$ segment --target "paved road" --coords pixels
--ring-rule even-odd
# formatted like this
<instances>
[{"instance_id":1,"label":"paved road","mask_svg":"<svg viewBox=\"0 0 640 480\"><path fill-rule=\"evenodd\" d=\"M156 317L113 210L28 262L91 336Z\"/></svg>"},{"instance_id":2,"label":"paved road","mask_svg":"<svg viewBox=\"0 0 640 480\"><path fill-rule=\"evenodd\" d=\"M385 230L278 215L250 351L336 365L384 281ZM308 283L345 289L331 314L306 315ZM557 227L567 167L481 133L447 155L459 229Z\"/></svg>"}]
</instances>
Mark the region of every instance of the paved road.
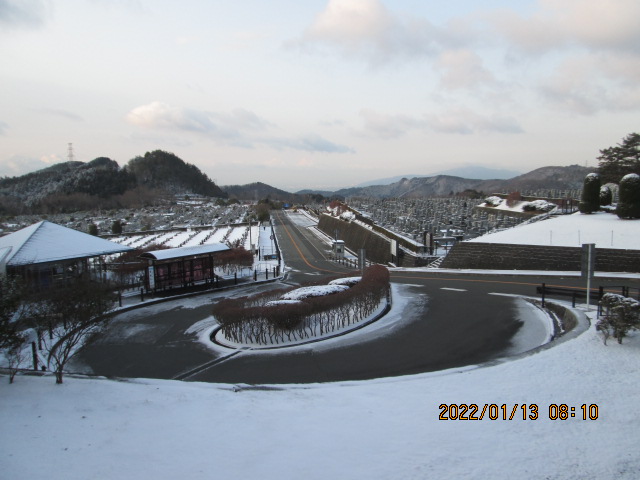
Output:
<instances>
[{"instance_id":1,"label":"paved road","mask_svg":"<svg viewBox=\"0 0 640 480\"><path fill-rule=\"evenodd\" d=\"M423 372L487 362L513 353L540 335L540 326L529 325L522 300L496 293L535 295L535 287L541 283L581 287L582 282L574 278L477 276L435 273L424 270L417 272L392 272L396 302L391 313L375 324L336 341L265 352L212 349L197 341L194 325L211 323L210 304L229 293L214 293L188 301L176 301L127 313L116 318L109 330L80 352L75 368L101 375L134 377L179 378L195 381L260 384L269 383L299 383L365 379ZM286 281L290 284L302 284L353 271L330 261L328 247L322 245L300 219L294 223L284 212L274 214L277 236L287 267L291 269ZM251 286L250 291L235 291L230 295L245 295L282 285Z\"/></svg>"}]
</instances>

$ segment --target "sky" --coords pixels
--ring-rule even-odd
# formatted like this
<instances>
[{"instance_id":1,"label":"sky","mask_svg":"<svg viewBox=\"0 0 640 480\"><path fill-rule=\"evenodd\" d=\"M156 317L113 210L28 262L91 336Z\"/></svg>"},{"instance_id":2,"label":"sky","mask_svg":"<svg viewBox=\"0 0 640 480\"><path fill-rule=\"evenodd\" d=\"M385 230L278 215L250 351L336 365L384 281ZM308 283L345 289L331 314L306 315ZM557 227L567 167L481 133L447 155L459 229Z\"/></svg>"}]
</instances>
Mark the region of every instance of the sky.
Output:
<instances>
[{"instance_id":1,"label":"sky","mask_svg":"<svg viewBox=\"0 0 640 480\"><path fill-rule=\"evenodd\" d=\"M124 166L130 159L156 149L169 151L197 166L219 185L263 182L292 192L303 188L338 189L374 179L402 175L426 175L451 168L474 165L526 172L545 165L596 165L600 150L617 144L629 133L639 131L640 97L640 3L635 0L502 0L439 2L428 0L282 0L264 1L148 0L0 0L0 173L11 177L67 160L71 143L74 160L86 162L104 155Z\"/></svg>"}]
</instances>

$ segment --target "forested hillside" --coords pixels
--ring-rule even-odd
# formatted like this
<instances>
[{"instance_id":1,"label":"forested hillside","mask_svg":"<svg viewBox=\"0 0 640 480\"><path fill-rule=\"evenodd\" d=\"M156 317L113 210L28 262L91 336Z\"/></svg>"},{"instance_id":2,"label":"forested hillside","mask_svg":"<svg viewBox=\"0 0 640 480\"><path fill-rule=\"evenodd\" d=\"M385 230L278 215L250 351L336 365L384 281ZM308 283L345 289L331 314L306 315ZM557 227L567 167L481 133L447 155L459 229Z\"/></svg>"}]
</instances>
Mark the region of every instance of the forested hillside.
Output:
<instances>
[{"instance_id":1,"label":"forested hillside","mask_svg":"<svg viewBox=\"0 0 640 480\"><path fill-rule=\"evenodd\" d=\"M125 167L120 167L116 161L105 157L101 157L86 163L80 162L65 162L18 177L7 177L0 179L0 213L8 214L25 213L48 213L105 208L133 207L152 204L167 193L182 193L197 194L212 197L226 197L226 193L195 166L187 163L172 153L157 150L132 159Z\"/></svg>"}]
</instances>

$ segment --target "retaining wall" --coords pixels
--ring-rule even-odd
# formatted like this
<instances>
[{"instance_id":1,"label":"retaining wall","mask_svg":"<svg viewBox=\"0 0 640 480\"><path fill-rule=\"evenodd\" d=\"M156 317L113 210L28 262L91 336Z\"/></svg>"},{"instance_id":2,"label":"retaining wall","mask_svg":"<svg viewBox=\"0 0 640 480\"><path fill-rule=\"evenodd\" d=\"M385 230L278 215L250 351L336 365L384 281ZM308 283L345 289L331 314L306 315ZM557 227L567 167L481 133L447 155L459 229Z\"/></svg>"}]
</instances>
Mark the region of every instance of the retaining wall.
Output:
<instances>
[{"instance_id":1,"label":"retaining wall","mask_svg":"<svg viewBox=\"0 0 640 480\"><path fill-rule=\"evenodd\" d=\"M441 268L464 269L528 270L561 271L581 271L582 248L578 247L562 247L529 245L495 244L472 242L460 242L454 246L441 264ZM611 249L597 248L595 270L603 272L640 272L640 250Z\"/></svg>"}]
</instances>

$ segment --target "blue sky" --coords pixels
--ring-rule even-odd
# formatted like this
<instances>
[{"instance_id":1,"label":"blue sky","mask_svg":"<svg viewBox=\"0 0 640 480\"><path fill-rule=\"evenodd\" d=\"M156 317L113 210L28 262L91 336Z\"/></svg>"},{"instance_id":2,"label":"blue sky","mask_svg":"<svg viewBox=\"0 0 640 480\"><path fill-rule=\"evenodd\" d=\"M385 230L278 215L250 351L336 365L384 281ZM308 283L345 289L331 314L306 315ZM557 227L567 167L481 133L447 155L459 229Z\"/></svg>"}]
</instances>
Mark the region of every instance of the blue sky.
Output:
<instances>
[{"instance_id":1,"label":"blue sky","mask_svg":"<svg viewBox=\"0 0 640 480\"><path fill-rule=\"evenodd\" d=\"M66 160L68 143L72 142L76 159L85 162L104 155L122 164L155 148L170 151L199 167L220 185L260 181L289 190L351 186L375 178L409 174L426 174L467 164L526 171L546 165L595 164L599 150L615 144L640 127L640 4L637 0L437 1L400 0L256 1L0 0L0 144L0 175L17 175Z\"/></svg>"}]
</instances>

